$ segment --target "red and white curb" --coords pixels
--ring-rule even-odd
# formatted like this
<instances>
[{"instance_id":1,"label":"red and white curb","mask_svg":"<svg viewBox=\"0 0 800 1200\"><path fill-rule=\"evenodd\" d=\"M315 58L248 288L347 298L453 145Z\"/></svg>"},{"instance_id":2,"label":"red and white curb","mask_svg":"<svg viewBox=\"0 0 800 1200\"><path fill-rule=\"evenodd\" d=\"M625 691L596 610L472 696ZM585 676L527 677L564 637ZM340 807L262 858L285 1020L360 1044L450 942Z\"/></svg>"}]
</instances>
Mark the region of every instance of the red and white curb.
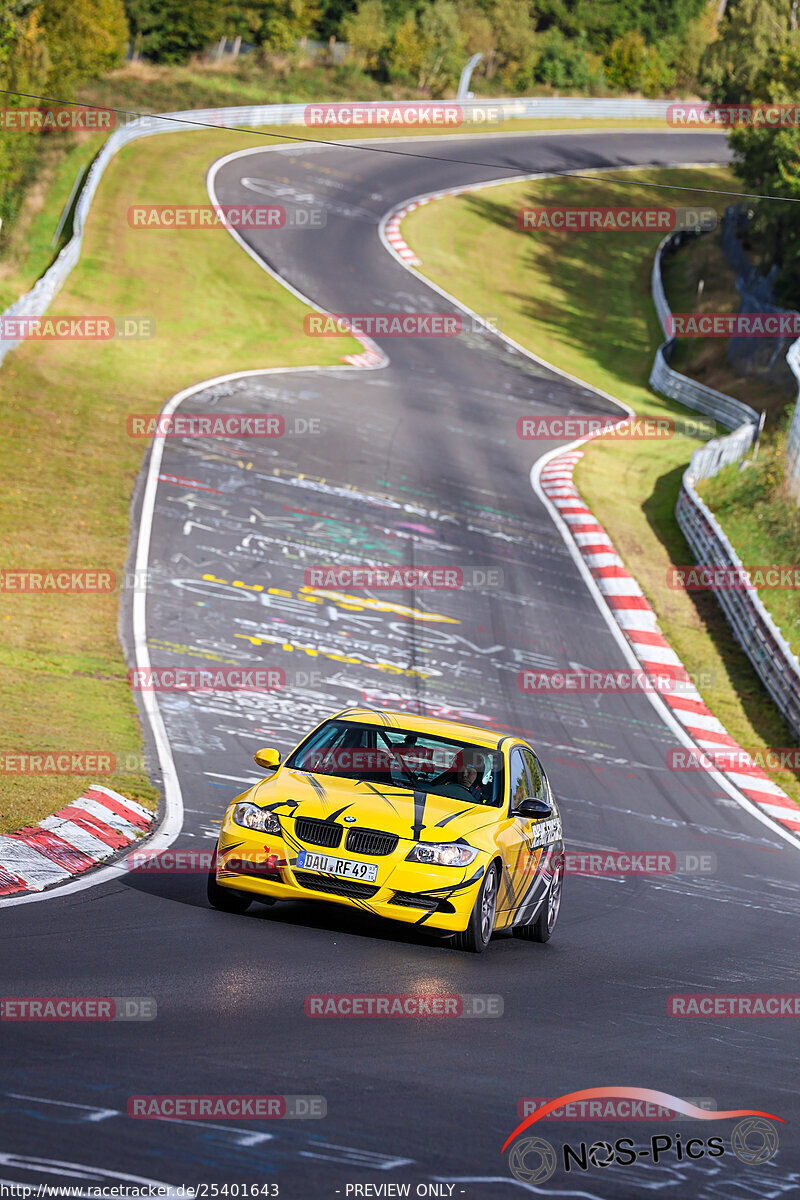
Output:
<instances>
[{"instance_id":1,"label":"red and white curb","mask_svg":"<svg viewBox=\"0 0 800 1200\"><path fill-rule=\"evenodd\" d=\"M713 714L689 679L681 661L659 629L656 616L635 580L625 568L608 534L588 508L574 485L573 470L584 453L576 450L553 457L542 470L540 478L543 491L567 525L577 548L616 620L642 666L658 682L658 676L673 678L676 684L675 690L653 685L660 697L702 751L732 751L746 764L737 771L717 769L740 791L767 815L792 831L800 831L800 808L764 772L746 753Z\"/></svg>"},{"instance_id":2,"label":"red and white curb","mask_svg":"<svg viewBox=\"0 0 800 1200\"><path fill-rule=\"evenodd\" d=\"M400 233L400 224L406 216L417 209L438 199L464 194L477 189L474 183L450 189L445 189L415 198L392 212L382 223L382 235L391 250L407 265L416 266L422 265L418 256L408 245ZM507 180L493 181L493 183L514 182L513 177ZM478 187L491 186L488 184L483 184Z\"/></svg>"},{"instance_id":3,"label":"red and white curb","mask_svg":"<svg viewBox=\"0 0 800 1200\"><path fill-rule=\"evenodd\" d=\"M385 226L385 237L392 248L404 262L414 265L421 265L421 261L407 244L400 233L400 223L406 215L428 201L429 200L412 201L404 207L393 212Z\"/></svg>"},{"instance_id":4,"label":"red and white curb","mask_svg":"<svg viewBox=\"0 0 800 1200\"><path fill-rule=\"evenodd\" d=\"M369 347L363 352L358 354L343 356L343 361L355 367L378 367L388 365L388 360L384 354L376 347Z\"/></svg>"},{"instance_id":5,"label":"red and white curb","mask_svg":"<svg viewBox=\"0 0 800 1200\"><path fill-rule=\"evenodd\" d=\"M0 897L29 892L40 892L54 884L59 884L90 869L149 832L156 815L136 802L100 785L91 785L84 794L53 815L32 826L22 828L11 834L0 836Z\"/></svg>"}]
</instances>

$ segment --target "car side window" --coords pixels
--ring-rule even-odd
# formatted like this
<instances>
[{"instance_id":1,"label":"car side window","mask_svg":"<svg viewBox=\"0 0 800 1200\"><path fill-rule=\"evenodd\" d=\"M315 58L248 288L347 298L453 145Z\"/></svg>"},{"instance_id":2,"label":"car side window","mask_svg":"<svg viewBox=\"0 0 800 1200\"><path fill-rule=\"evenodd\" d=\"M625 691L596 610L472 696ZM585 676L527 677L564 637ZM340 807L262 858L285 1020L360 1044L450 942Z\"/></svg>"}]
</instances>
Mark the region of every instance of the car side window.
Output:
<instances>
[{"instance_id":1,"label":"car side window","mask_svg":"<svg viewBox=\"0 0 800 1200\"><path fill-rule=\"evenodd\" d=\"M529 748L523 748L522 753L527 768L530 784L530 790L529 795L535 799L547 802L549 798L546 778L537 758Z\"/></svg>"},{"instance_id":2,"label":"car side window","mask_svg":"<svg viewBox=\"0 0 800 1200\"><path fill-rule=\"evenodd\" d=\"M527 797L529 788L523 756L518 748L514 748L511 753L510 760L509 782L511 802L511 810L515 809L518 804Z\"/></svg>"}]
</instances>

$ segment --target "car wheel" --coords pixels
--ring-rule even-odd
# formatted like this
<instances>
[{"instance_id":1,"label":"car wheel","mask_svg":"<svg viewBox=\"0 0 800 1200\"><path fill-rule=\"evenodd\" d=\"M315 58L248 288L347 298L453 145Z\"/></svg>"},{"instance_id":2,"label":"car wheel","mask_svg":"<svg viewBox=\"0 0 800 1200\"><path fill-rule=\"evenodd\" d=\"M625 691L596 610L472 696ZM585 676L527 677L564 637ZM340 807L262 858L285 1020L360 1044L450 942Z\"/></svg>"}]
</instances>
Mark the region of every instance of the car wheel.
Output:
<instances>
[{"instance_id":1,"label":"car wheel","mask_svg":"<svg viewBox=\"0 0 800 1200\"><path fill-rule=\"evenodd\" d=\"M550 939L555 928L560 908L563 885L564 867L562 855L562 861L552 879L545 901L542 905L536 920L530 924L512 927L513 934L520 938L545 943Z\"/></svg>"},{"instance_id":2,"label":"car wheel","mask_svg":"<svg viewBox=\"0 0 800 1200\"><path fill-rule=\"evenodd\" d=\"M455 935L452 942L454 948L475 953L482 953L490 941L494 927L498 894L498 874L496 865L492 864L487 871L481 886L466 930Z\"/></svg>"},{"instance_id":3,"label":"car wheel","mask_svg":"<svg viewBox=\"0 0 800 1200\"><path fill-rule=\"evenodd\" d=\"M212 907L225 912L234 913L244 913L249 907L252 901L250 896L227 888L221 888L217 881L215 868L212 867L208 874L207 891L208 900Z\"/></svg>"}]
</instances>

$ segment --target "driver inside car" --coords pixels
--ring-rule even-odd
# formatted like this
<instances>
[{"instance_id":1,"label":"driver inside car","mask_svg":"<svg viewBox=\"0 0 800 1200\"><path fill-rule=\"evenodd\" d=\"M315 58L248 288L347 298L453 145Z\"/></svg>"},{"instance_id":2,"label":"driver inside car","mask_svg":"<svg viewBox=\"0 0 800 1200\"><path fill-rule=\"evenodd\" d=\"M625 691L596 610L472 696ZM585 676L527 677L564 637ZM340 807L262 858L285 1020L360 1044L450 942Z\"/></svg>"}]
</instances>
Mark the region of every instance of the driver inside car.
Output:
<instances>
[{"instance_id":1,"label":"driver inside car","mask_svg":"<svg viewBox=\"0 0 800 1200\"><path fill-rule=\"evenodd\" d=\"M483 788L483 780L486 769L486 763L485 756L478 750L460 751L456 759L456 781L476 799L482 803L485 799Z\"/></svg>"}]
</instances>

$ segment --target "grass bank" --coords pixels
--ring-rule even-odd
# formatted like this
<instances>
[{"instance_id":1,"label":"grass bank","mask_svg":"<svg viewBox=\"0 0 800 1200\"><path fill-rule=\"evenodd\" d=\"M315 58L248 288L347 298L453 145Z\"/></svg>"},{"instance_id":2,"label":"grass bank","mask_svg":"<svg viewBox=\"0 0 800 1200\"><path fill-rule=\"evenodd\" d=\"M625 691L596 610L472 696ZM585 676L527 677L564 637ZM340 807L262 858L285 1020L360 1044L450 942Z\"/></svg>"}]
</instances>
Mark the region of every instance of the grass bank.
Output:
<instances>
[{"instance_id":1,"label":"grass bank","mask_svg":"<svg viewBox=\"0 0 800 1200\"><path fill-rule=\"evenodd\" d=\"M105 342L28 342L9 355L0 373L5 444L0 503L0 565L4 568L100 567L122 576L128 547L130 497L145 445L126 436L125 418L130 412L157 411L171 393L203 378L239 369L336 363L361 346L350 338L308 340L301 327L306 308L241 252L223 230L136 231L126 224L131 203L208 203L204 180L208 164L227 151L263 143L263 139L217 131L160 136L128 147L113 161L101 184L89 222L83 256L50 311L56 315L147 315L155 324L154 338ZM0 705L4 714L0 748L5 753L64 750L111 752L122 768L106 782L128 795L152 805L158 798L143 769L141 735L117 635L118 595L15 595L5 592L0 607ZM3 779L0 832L40 819L79 793L91 777L7 775Z\"/></svg>"}]
</instances>

